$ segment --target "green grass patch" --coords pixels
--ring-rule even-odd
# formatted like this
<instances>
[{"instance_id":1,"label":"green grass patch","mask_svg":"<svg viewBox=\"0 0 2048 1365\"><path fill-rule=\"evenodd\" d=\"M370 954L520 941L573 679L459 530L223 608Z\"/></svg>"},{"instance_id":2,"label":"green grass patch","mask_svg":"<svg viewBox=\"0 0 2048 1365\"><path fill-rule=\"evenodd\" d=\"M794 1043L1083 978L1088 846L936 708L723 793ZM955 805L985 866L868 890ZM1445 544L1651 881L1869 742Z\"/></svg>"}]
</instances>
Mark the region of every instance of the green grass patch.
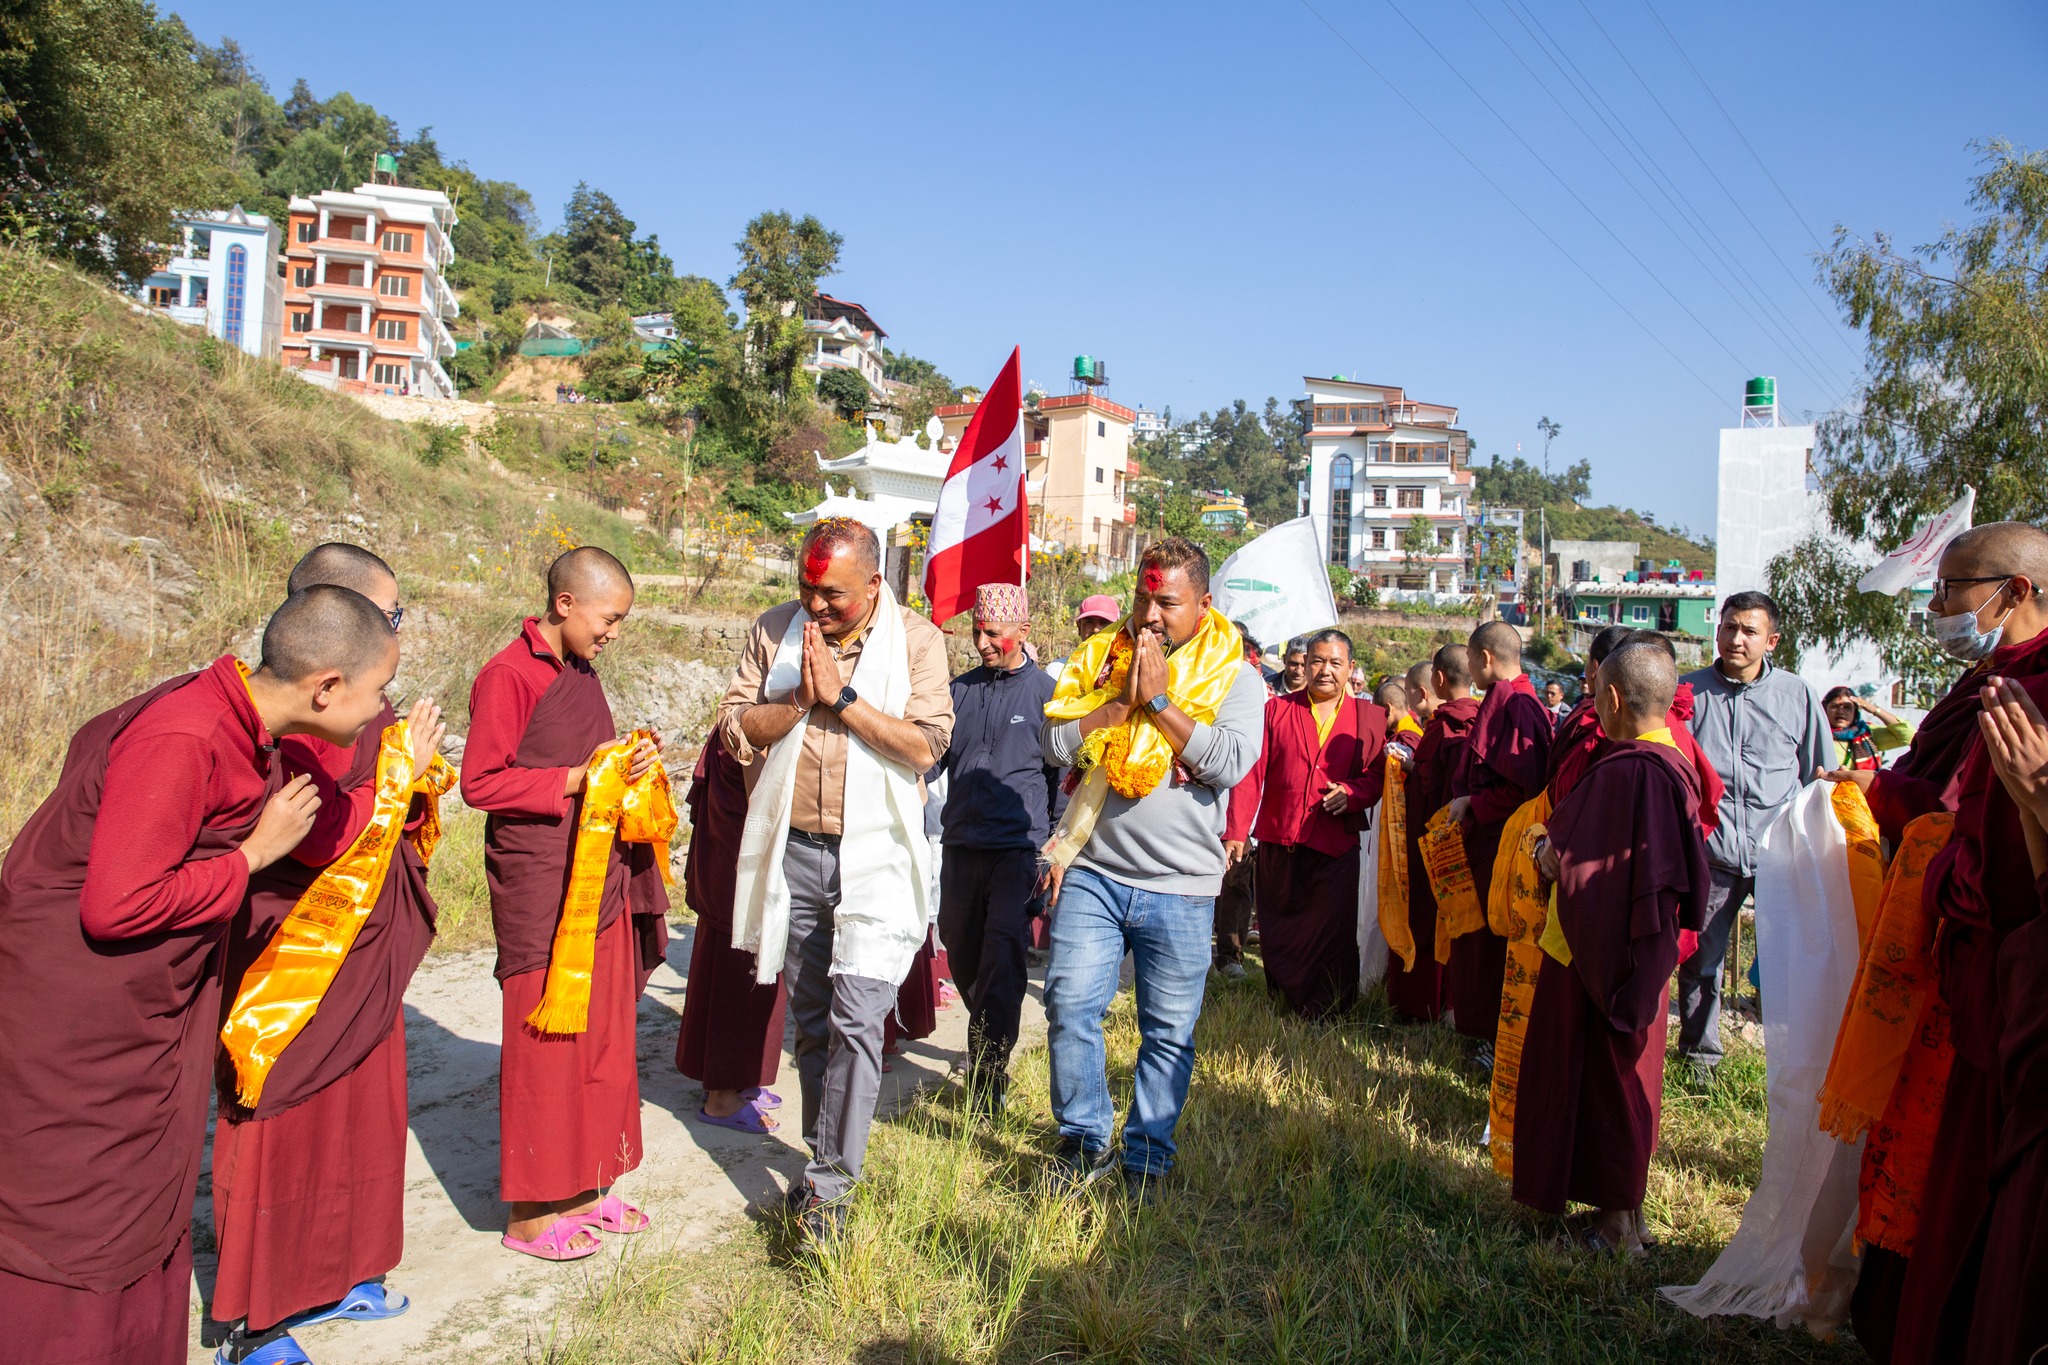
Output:
<instances>
[{"instance_id":1,"label":"green grass patch","mask_svg":"<svg viewBox=\"0 0 2048 1365\"><path fill-rule=\"evenodd\" d=\"M1135 1212L1113 1188L1072 1203L1050 1197L1042 1180L1053 1143L1043 1046L1018 1056L1010 1112L998 1126L965 1122L951 1086L877 1128L846 1244L820 1265L797 1255L777 1223L766 1219L711 1253L631 1256L560 1316L551 1361L892 1362L1182 1361L1191 1362L1494 1361L1850 1362L1856 1351L1746 1319L1697 1320L1658 1300L1657 1285L1695 1281L1733 1231L1757 1171L1765 1128L1762 1057L1738 1043L1713 1094L1694 1097L1672 1081L1646 1212L1664 1244L1646 1264L1585 1257L1556 1245L1556 1224L1516 1206L1476 1145L1485 1113L1484 1085L1466 1072L1462 1043L1446 1029L1396 1025L1376 995L1338 1024L1313 1026L1276 1014L1254 977L1243 987L1213 988L1198 1033L1198 1067L1181 1128L1178 1179L1160 1206ZM1133 997L1123 993L1107 1020L1113 1091L1126 1098L1137 1039Z\"/></svg>"}]
</instances>

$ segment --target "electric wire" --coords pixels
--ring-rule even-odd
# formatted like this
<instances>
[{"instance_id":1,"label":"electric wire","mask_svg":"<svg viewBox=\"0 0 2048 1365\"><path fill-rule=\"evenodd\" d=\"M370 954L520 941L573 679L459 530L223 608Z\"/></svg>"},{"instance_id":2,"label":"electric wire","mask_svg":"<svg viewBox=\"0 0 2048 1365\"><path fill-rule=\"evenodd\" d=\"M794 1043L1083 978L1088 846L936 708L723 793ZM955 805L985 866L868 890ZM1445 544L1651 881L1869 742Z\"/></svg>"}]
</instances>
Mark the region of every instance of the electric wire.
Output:
<instances>
[{"instance_id":1,"label":"electric wire","mask_svg":"<svg viewBox=\"0 0 2048 1365\"><path fill-rule=\"evenodd\" d=\"M1659 165L1659 159L1629 130L1625 120L1571 56L1568 48L1548 28L1524 0L1502 0L1504 7L1571 84L1663 196L1698 235L1711 252L1778 321L1789 335L1806 335L1771 295L1750 284L1750 272L1741 264L1739 256L1688 193ZM1843 389L1841 381L1821 384L1822 391ZM1829 367L1815 355L1816 366L1824 373Z\"/></svg>"},{"instance_id":2,"label":"electric wire","mask_svg":"<svg viewBox=\"0 0 2048 1365\"><path fill-rule=\"evenodd\" d=\"M1579 0L1580 6L1665 117L1763 245L1773 261L1793 284L1795 291L1811 305L1837 339L1854 356L1855 352L1841 332L1785 263L1739 200L1725 184L1710 162L1699 150L1636 67L1584 0Z\"/></svg>"},{"instance_id":3,"label":"electric wire","mask_svg":"<svg viewBox=\"0 0 2048 1365\"><path fill-rule=\"evenodd\" d=\"M1477 88L1393 0L1382 0L1432 52L1472 95L1616 244L1739 368L1753 370L1664 280L1606 221L1492 103Z\"/></svg>"},{"instance_id":4,"label":"electric wire","mask_svg":"<svg viewBox=\"0 0 2048 1365\"><path fill-rule=\"evenodd\" d=\"M1824 368L1801 337L1773 317L1759 314L1739 292L1738 287L1755 294L1739 270L1733 272L1733 283L1723 275L1728 270L1717 257L1711 260L1696 247L1664 211L1655 204L1631 176L1555 91L1548 80L1532 67L1521 53L1481 10L1475 0L1466 0L1467 6L1509 54L1536 83L1613 171L1701 268L1756 327L1788 350L1790 357L1819 390L1831 387L1818 371ZM1648 173L1624 141L1621 149ZM1537 41L1537 47L1557 66L1556 59ZM1652 185L1669 200L1669 195L1652 179ZM1573 85L1573 93L1584 101L1584 94ZM1594 116L1599 117L1599 109L1593 108Z\"/></svg>"},{"instance_id":5,"label":"electric wire","mask_svg":"<svg viewBox=\"0 0 2048 1365\"><path fill-rule=\"evenodd\" d=\"M1308 0L1299 1L1364 66L1487 185L1573 266L1605 297L1707 392L1719 401L1723 394L1695 370L1655 331L1651 328L1491 176L1396 84L1358 49L1355 44Z\"/></svg>"}]
</instances>

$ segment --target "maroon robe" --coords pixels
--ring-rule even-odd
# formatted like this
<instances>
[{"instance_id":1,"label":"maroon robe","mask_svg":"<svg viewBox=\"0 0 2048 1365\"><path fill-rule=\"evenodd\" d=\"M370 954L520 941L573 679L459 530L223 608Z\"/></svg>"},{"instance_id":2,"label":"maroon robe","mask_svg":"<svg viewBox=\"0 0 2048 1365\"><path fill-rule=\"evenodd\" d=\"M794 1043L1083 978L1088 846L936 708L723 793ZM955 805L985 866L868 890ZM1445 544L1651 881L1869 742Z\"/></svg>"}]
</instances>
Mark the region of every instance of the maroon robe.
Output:
<instances>
[{"instance_id":1,"label":"maroon robe","mask_svg":"<svg viewBox=\"0 0 2048 1365\"><path fill-rule=\"evenodd\" d=\"M543 997L554 935L568 885L581 798L561 801L562 775L618 734L602 685L586 660L555 660L530 619L520 637L486 664L472 689L472 727L465 753L463 788L471 803L486 809L485 858L502 996L500 1113L502 1197L508 1201L551 1201L605 1186L638 1165L642 1153L635 1022L638 997L665 950L667 897L650 846L614 842L600 906L588 1027L579 1035L541 1035L524 1021ZM514 684L549 677L544 690Z\"/></svg>"},{"instance_id":2,"label":"maroon robe","mask_svg":"<svg viewBox=\"0 0 2048 1365\"><path fill-rule=\"evenodd\" d=\"M428 891L426 865L410 841L399 842L379 895L313 1016L272 1066L254 1112L236 1104L237 1079L225 1048L216 1055L217 1119L212 1177L219 1264L210 1312L221 1323L245 1318L259 1332L288 1316L340 1299L352 1286L390 1271L402 1257L407 1105L402 996L433 938L437 907ZM279 744L287 773L310 772L357 816L316 847L311 834L293 855L251 878L248 900L229 934L223 1004L231 1006L247 970L324 867L349 849L372 813L383 732L398 719L388 706L350 749L296 736ZM415 797L411 828L424 816L423 802Z\"/></svg>"},{"instance_id":3,"label":"maroon robe","mask_svg":"<svg viewBox=\"0 0 2048 1365\"><path fill-rule=\"evenodd\" d=\"M1553 723L1525 674L1490 687L1479 706L1470 738L1451 784L1451 796L1471 798L1462 832L1467 858L1482 904L1487 896L1502 829L1514 812L1545 787ZM1506 940L1486 924L1453 940L1447 977L1449 998L1459 1034L1491 1044L1497 1032L1506 955Z\"/></svg>"},{"instance_id":4,"label":"maroon robe","mask_svg":"<svg viewBox=\"0 0 2048 1365\"><path fill-rule=\"evenodd\" d=\"M1945 1359L1954 1344L1940 1328L1945 1303L1975 1301L1979 1271L1970 1251L1989 1209L1992 1179L2008 1117L2018 1113L2018 1141L2022 1148L2039 1098L2002 1094L2000 1049L2009 1024L2016 1024L2023 1039L2033 1027L2038 1001L2014 1002L2025 1012L2009 1021L2000 991L2000 963L2009 937L2037 921L2041 913L2019 813L1993 770L1982 742L1969 743L1949 789L1957 803L1952 841L1929 864L1925 894L1940 917L1935 960L1956 1049L1935 1148L1942 1158L1930 1167L1922 1200L1922 1216L1900 1289L1891 1360L1902 1365ZM2038 705L2048 705L2048 674L2015 675ZM2015 951L2022 959L2034 937L2029 933ZM2014 980L2035 979L2023 970Z\"/></svg>"},{"instance_id":5,"label":"maroon robe","mask_svg":"<svg viewBox=\"0 0 2048 1365\"><path fill-rule=\"evenodd\" d=\"M1303 1017L1318 1018L1350 1009L1359 991L1358 922L1359 834L1383 791L1387 717L1384 707L1358 698L1340 698L1327 743L1319 737L1310 696L1305 690L1272 698L1266 706L1260 755L1230 797L1225 837L1227 841L1258 840L1257 883L1262 904L1261 946L1267 984ZM1323 792L1334 781L1347 791L1346 813L1336 816L1321 808Z\"/></svg>"},{"instance_id":6,"label":"maroon robe","mask_svg":"<svg viewBox=\"0 0 2048 1365\"><path fill-rule=\"evenodd\" d=\"M1404 785L1405 799L1409 920L1417 951L1413 969L1404 969L1398 957L1390 959L1386 981L1388 1000L1398 1016L1409 1021L1435 1022L1448 1006L1445 969L1434 957L1437 908L1417 842L1429 819L1450 800L1450 778L1460 764L1480 702L1466 696L1439 704L1414 748L1414 761Z\"/></svg>"},{"instance_id":7,"label":"maroon robe","mask_svg":"<svg viewBox=\"0 0 2048 1365\"><path fill-rule=\"evenodd\" d=\"M1606 741L1590 696L1577 703L1559 723L1554 734L1545 784L1555 809L1588 768L1605 750ZM1718 828L1718 805L1726 786L1689 731L1689 722L1695 709L1692 684L1680 682L1666 720L1677 746L1692 764L1700 782L1699 820L1702 830L1710 834Z\"/></svg>"},{"instance_id":8,"label":"maroon robe","mask_svg":"<svg viewBox=\"0 0 2048 1365\"><path fill-rule=\"evenodd\" d=\"M1702 927L1710 879L1698 816L1698 774L1681 753L1660 744L1612 740L1553 814L1547 830L1561 861L1556 913L1574 959L1568 967L1545 953L1522 1055L1516 1117L1513 1197L1527 1206L1558 1215L1571 1200L1606 1210L1639 1208L1658 1137L1670 978L1679 960L1679 931Z\"/></svg>"},{"instance_id":9,"label":"maroon robe","mask_svg":"<svg viewBox=\"0 0 2048 1365\"><path fill-rule=\"evenodd\" d=\"M937 1029L937 1013L941 999L940 983L945 975L943 950L936 945L934 927L928 927L926 941L917 952L910 970L899 989L895 1007L885 1021L884 1052L894 1051L901 1039L920 1040L929 1037Z\"/></svg>"},{"instance_id":10,"label":"maroon robe","mask_svg":"<svg viewBox=\"0 0 2048 1365\"><path fill-rule=\"evenodd\" d=\"M0 868L0 1141L0 1356L17 1365L183 1365L189 1331L190 1219L204 1144L226 925L245 894L249 865L236 851L283 780L275 751L230 657L202 672L173 680L92 719L73 738L57 786L20 831Z\"/></svg>"},{"instance_id":11,"label":"maroon robe","mask_svg":"<svg viewBox=\"0 0 2048 1365\"><path fill-rule=\"evenodd\" d=\"M737 859L748 804L743 769L718 743L707 743L699 756L688 798L692 828L684 880L685 901L697 915L676 1057L677 1070L711 1090L741 1090L772 1085L780 1071L787 992L780 974L771 986L756 983L755 954L731 946Z\"/></svg>"}]
</instances>

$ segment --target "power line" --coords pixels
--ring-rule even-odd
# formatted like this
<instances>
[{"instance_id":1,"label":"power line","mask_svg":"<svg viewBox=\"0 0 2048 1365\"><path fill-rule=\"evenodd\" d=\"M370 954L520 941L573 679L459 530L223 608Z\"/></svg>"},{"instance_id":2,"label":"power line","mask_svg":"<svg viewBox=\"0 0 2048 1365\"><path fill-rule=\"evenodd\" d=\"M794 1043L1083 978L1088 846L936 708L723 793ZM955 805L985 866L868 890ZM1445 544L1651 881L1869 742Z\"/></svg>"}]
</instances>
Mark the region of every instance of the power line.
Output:
<instances>
[{"instance_id":1,"label":"power line","mask_svg":"<svg viewBox=\"0 0 2048 1365\"><path fill-rule=\"evenodd\" d=\"M1584 0L1578 0L1581 8L1606 40L1671 125L1766 249L1767 253L1785 274L1801 297L1809 303L1841 344L1854 356L1854 350L1808 292L1806 287L1794 276L1744 207L1686 133Z\"/></svg>"},{"instance_id":2,"label":"power line","mask_svg":"<svg viewBox=\"0 0 2048 1365\"><path fill-rule=\"evenodd\" d=\"M1826 251L1826 245L1806 220L1783 187L1694 63L1678 39L1648 0L1642 0L1644 7L1657 23L1705 92L1768 179L1793 217L1808 234L1818 250Z\"/></svg>"},{"instance_id":3,"label":"power line","mask_svg":"<svg viewBox=\"0 0 2048 1365\"><path fill-rule=\"evenodd\" d=\"M1479 177L1570 263L1604 296L1677 364L1717 400L1722 394L1681 358L1678 353L1632 311L1525 209L1383 72L1374 64L1308 0L1300 0L1303 6L1329 30L1348 51L1391 91Z\"/></svg>"},{"instance_id":4,"label":"power line","mask_svg":"<svg viewBox=\"0 0 2048 1365\"><path fill-rule=\"evenodd\" d=\"M1564 101L1479 8L1475 0L1465 0L1469 8L1581 134L1589 144L1705 272L1712 278L1735 305L1764 333L1776 332L1776 339L1790 350L1794 361L1821 390L1830 386L1814 368L1819 362L1796 333L1773 318L1759 315L1737 291L1736 285L1754 292L1738 270L1733 270L1734 286L1721 273L1729 269L1718 259L1710 261L1680 231L1678 226L1652 201ZM1550 52L1531 34L1538 47L1571 85L1571 79ZM1648 170L1626 142L1621 142L1622 150L1648 175ZM1669 194L1652 177L1651 184L1669 200ZM1598 108L1588 103L1596 117L1606 121ZM1573 84L1573 93L1585 101L1585 95ZM1610 126L1608 133L1621 141Z\"/></svg>"},{"instance_id":5,"label":"power line","mask_svg":"<svg viewBox=\"0 0 2048 1365\"><path fill-rule=\"evenodd\" d=\"M1752 283L1737 254L1684 188L1660 166L1660 159L1631 132L1626 121L1600 91L1597 83L1573 60L1569 48L1554 35L1524 0L1501 0L1504 7L1616 139L1664 199L1722 265L1766 312L1775 318L1788 336L1803 334L1776 300ZM1829 368L1815 354L1814 363L1821 373ZM1832 386L1823 381L1820 387L1825 390Z\"/></svg>"},{"instance_id":6,"label":"power line","mask_svg":"<svg viewBox=\"0 0 2048 1365\"><path fill-rule=\"evenodd\" d=\"M1393 0L1382 1L1401 19L1473 96L1523 147L1565 191L1666 294L1740 369L1753 369L1679 297L1654 269L1638 255L1605 220L1463 74Z\"/></svg>"}]
</instances>

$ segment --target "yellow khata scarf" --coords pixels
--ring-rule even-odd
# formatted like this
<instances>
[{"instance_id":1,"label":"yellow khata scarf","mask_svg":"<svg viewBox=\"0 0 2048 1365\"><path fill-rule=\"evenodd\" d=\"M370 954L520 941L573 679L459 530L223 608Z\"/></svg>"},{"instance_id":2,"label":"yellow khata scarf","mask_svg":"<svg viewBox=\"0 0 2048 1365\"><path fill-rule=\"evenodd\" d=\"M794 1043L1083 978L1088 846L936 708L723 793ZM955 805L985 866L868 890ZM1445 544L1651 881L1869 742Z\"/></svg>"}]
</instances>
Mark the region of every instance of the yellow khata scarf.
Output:
<instances>
[{"instance_id":1,"label":"yellow khata scarf","mask_svg":"<svg viewBox=\"0 0 2048 1365\"><path fill-rule=\"evenodd\" d=\"M257 1106L270 1068L312 1018L379 897L414 794L427 796L425 821L411 837L423 861L429 859L440 836L439 798L456 783L456 771L438 754L426 773L414 783L409 721L400 720L384 729L378 753L376 798L369 823L347 851L316 876L246 973L220 1036L237 1072L237 1101L248 1109Z\"/></svg>"},{"instance_id":2,"label":"yellow khata scarf","mask_svg":"<svg viewBox=\"0 0 2048 1365\"><path fill-rule=\"evenodd\" d=\"M1420 738L1424 733L1423 727L1414 720L1412 716L1404 716L1397 724L1396 728L1397 736L1408 735Z\"/></svg>"},{"instance_id":3,"label":"yellow khata scarf","mask_svg":"<svg viewBox=\"0 0 2048 1365\"><path fill-rule=\"evenodd\" d=\"M1068 806L1050 861L1064 868L1086 846L1109 790L1132 799L1144 797L1171 773L1176 755L1148 711L1141 709L1122 726L1097 728L1084 741L1075 765L1084 775ZM1194 636L1168 656L1168 695L1179 709L1198 722L1213 723L1236 678L1243 656L1237 632L1220 612L1211 607ZM1070 658L1044 711L1049 720L1080 719L1121 694L1135 654L1126 619L1082 642Z\"/></svg>"},{"instance_id":4,"label":"yellow khata scarf","mask_svg":"<svg viewBox=\"0 0 2048 1365\"><path fill-rule=\"evenodd\" d=\"M1490 1148L1496 1173L1511 1178L1513 1171L1513 1139L1520 1066L1543 953L1537 941L1548 919L1549 898L1536 864L1535 851L1552 811L1547 789L1520 808L1503 831L1503 856L1498 859L1489 906L1489 923L1508 941L1490 1096Z\"/></svg>"},{"instance_id":5,"label":"yellow khata scarf","mask_svg":"<svg viewBox=\"0 0 2048 1365\"><path fill-rule=\"evenodd\" d=\"M665 768L658 762L636 782L626 776L632 752L651 732L639 729L601 749L588 768L567 893L553 941L543 997L524 1022L543 1034L578 1034L587 1030L597 928L613 841L651 844L665 884L673 885L668 846L679 825Z\"/></svg>"},{"instance_id":6,"label":"yellow khata scarf","mask_svg":"<svg viewBox=\"0 0 2048 1365\"><path fill-rule=\"evenodd\" d=\"M1438 908L1434 956L1438 963L1449 963L1451 940L1486 926L1486 916L1468 860L1459 823L1450 820L1447 806L1431 817L1417 843Z\"/></svg>"},{"instance_id":7,"label":"yellow khata scarf","mask_svg":"<svg viewBox=\"0 0 2048 1365\"><path fill-rule=\"evenodd\" d=\"M1399 761L1390 754L1386 760L1386 775L1381 804L1377 904L1379 925L1391 952L1401 960L1403 971L1413 971L1417 952L1409 910L1409 871L1406 842L1405 773Z\"/></svg>"}]
</instances>

